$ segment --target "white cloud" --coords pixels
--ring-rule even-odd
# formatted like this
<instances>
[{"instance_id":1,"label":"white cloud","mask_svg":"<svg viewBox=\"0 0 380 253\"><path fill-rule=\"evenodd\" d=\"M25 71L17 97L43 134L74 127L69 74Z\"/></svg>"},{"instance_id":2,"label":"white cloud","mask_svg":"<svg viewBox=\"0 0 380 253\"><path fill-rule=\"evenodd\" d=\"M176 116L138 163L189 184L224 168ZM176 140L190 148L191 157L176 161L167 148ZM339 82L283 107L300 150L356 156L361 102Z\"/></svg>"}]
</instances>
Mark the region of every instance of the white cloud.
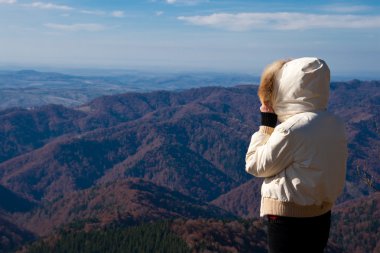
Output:
<instances>
[{"instance_id":1,"label":"white cloud","mask_svg":"<svg viewBox=\"0 0 380 253\"><path fill-rule=\"evenodd\" d=\"M162 11L156 11L155 14L157 16L161 16L165 13Z\"/></svg>"},{"instance_id":2,"label":"white cloud","mask_svg":"<svg viewBox=\"0 0 380 253\"><path fill-rule=\"evenodd\" d=\"M235 14L223 13L216 13L206 16L181 16L177 19L196 25L224 29L234 31L246 31L256 29L294 30L301 30L323 28L380 28L380 16L348 15L337 15L315 14L280 12L277 13L239 13Z\"/></svg>"},{"instance_id":3,"label":"white cloud","mask_svg":"<svg viewBox=\"0 0 380 253\"><path fill-rule=\"evenodd\" d=\"M18 0L0 0L0 4L15 4L17 1Z\"/></svg>"},{"instance_id":4,"label":"white cloud","mask_svg":"<svg viewBox=\"0 0 380 253\"><path fill-rule=\"evenodd\" d=\"M190 5L194 5L198 4L202 2L206 2L209 0L166 0L164 1L168 4L177 4Z\"/></svg>"},{"instance_id":5,"label":"white cloud","mask_svg":"<svg viewBox=\"0 0 380 253\"><path fill-rule=\"evenodd\" d=\"M114 17L116 17L120 18L125 17L125 15L123 11L114 11L110 14Z\"/></svg>"},{"instance_id":6,"label":"white cloud","mask_svg":"<svg viewBox=\"0 0 380 253\"><path fill-rule=\"evenodd\" d=\"M118 18L122 18L125 17L125 13L122 11L115 11L108 13L104 11L98 10L80 10L80 13L91 15L100 16L106 16L110 15L110 16Z\"/></svg>"},{"instance_id":7,"label":"white cloud","mask_svg":"<svg viewBox=\"0 0 380 253\"><path fill-rule=\"evenodd\" d=\"M65 10L72 10L73 8L69 6L65 5L59 5L51 3L35 2L34 2L30 4L25 5L27 6L35 8L44 9L48 9Z\"/></svg>"},{"instance_id":8,"label":"white cloud","mask_svg":"<svg viewBox=\"0 0 380 253\"><path fill-rule=\"evenodd\" d=\"M107 14L103 11L93 10L81 10L80 12L84 14L92 15L101 16L105 15Z\"/></svg>"},{"instance_id":9,"label":"white cloud","mask_svg":"<svg viewBox=\"0 0 380 253\"><path fill-rule=\"evenodd\" d=\"M80 31L86 31L95 32L105 30L106 28L104 25L92 23L74 24L66 25L68 24L62 24L50 23L46 23L48 24L44 24L44 26L53 29L63 31L73 32Z\"/></svg>"}]
</instances>

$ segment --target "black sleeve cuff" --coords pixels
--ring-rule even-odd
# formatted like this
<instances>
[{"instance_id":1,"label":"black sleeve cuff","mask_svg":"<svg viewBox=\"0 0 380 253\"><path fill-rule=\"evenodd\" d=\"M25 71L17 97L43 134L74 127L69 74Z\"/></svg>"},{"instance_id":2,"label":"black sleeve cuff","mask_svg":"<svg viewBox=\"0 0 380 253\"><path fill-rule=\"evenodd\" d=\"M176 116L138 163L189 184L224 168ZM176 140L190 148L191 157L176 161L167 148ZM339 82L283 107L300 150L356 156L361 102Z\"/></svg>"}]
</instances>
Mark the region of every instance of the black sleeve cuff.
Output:
<instances>
[{"instance_id":1,"label":"black sleeve cuff","mask_svg":"<svg viewBox=\"0 0 380 253\"><path fill-rule=\"evenodd\" d=\"M266 126L272 127L274 128L276 126L277 122L277 115L274 113L265 112L261 112L261 125Z\"/></svg>"}]
</instances>

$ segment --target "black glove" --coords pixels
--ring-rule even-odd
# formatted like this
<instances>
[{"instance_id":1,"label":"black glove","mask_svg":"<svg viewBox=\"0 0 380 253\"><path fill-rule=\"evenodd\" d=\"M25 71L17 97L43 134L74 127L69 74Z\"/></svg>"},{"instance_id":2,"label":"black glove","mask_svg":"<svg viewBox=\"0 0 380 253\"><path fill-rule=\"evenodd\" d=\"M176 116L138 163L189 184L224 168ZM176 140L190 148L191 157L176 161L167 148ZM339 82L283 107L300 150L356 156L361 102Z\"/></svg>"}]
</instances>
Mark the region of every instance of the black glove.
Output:
<instances>
[{"instance_id":1,"label":"black glove","mask_svg":"<svg viewBox=\"0 0 380 253\"><path fill-rule=\"evenodd\" d=\"M266 126L274 128L276 126L277 122L277 115L275 113L267 112L261 112L261 124L262 126Z\"/></svg>"}]
</instances>

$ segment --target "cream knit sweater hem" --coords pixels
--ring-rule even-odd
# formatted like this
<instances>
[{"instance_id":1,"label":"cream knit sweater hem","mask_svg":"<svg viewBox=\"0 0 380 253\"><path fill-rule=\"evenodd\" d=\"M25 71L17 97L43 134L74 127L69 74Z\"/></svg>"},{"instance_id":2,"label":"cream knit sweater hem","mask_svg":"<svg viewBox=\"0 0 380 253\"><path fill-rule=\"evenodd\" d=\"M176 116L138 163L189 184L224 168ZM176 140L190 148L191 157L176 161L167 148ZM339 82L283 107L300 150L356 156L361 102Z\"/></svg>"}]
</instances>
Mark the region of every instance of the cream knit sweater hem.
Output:
<instances>
[{"instance_id":1,"label":"cream knit sweater hem","mask_svg":"<svg viewBox=\"0 0 380 253\"><path fill-rule=\"evenodd\" d=\"M324 202L320 205L315 205L303 206L290 202L284 202L277 200L269 198L262 198L261 203L260 216L270 215L274 215L290 217L313 217L318 216L324 214L329 211L330 211L333 205L332 203Z\"/></svg>"}]
</instances>

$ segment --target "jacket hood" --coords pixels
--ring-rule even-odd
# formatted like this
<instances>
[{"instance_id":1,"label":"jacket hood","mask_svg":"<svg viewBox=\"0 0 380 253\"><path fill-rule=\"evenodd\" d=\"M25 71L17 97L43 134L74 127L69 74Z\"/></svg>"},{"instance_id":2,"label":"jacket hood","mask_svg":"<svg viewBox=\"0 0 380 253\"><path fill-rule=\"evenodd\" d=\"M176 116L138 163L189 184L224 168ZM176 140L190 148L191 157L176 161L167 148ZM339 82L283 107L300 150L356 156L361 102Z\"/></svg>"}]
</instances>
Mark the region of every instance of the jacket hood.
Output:
<instances>
[{"instance_id":1,"label":"jacket hood","mask_svg":"<svg viewBox=\"0 0 380 253\"><path fill-rule=\"evenodd\" d=\"M326 110L329 98L330 82L330 70L326 63L320 59L312 57L305 57L292 60L286 63L276 74L273 89L273 97L272 104L274 111L277 115L280 122L284 121L293 115L304 112L309 112L321 110Z\"/></svg>"}]
</instances>

